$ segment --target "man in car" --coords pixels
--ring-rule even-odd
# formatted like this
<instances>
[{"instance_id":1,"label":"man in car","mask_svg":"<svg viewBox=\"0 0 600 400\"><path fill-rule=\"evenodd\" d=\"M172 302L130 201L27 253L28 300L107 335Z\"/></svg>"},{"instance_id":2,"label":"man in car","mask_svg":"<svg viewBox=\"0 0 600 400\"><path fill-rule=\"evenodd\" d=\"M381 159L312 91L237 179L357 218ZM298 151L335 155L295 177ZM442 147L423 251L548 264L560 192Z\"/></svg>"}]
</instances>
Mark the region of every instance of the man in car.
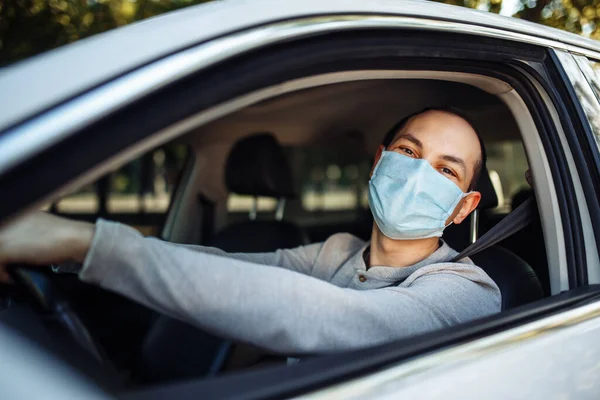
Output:
<instances>
[{"instance_id":1,"label":"man in car","mask_svg":"<svg viewBox=\"0 0 600 400\"><path fill-rule=\"evenodd\" d=\"M141 235L133 229L117 223L101 220L94 224L68 220L41 213L31 215L16 221L0 231L0 266L18 262L39 265L57 264L68 261L80 262L79 279L122 294L161 312L188 322L220 336L288 355L332 352L364 347L408 337L486 316L500 311L501 297L497 285L469 259L452 262L457 253L440 239L444 228L453 223L461 223L478 205L481 195L472 189L485 163L485 151L479 135L470 122L455 109L436 107L408 116L390 131L377 152L369 183L369 203L375 220L370 243L344 233L332 235L326 242L271 253L229 254L214 248L174 244Z\"/></svg>"}]
</instances>

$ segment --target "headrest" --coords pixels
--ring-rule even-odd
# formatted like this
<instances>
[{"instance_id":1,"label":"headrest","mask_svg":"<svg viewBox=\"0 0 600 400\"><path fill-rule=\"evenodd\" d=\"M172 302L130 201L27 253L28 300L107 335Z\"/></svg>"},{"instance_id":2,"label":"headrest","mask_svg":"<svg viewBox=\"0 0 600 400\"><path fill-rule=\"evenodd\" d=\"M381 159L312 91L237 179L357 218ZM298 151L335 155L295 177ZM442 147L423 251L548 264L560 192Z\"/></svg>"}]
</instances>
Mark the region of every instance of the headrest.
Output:
<instances>
[{"instance_id":1,"label":"headrest","mask_svg":"<svg viewBox=\"0 0 600 400\"><path fill-rule=\"evenodd\" d=\"M483 210L496 208L498 205L498 198L490 177L488 170L485 167L481 172L480 176L475 187L475 190L481 192L481 199L479 204L477 208Z\"/></svg>"},{"instance_id":2,"label":"headrest","mask_svg":"<svg viewBox=\"0 0 600 400\"><path fill-rule=\"evenodd\" d=\"M271 133L261 133L240 139L235 143L228 157L225 173L226 184L230 192L246 195L289 198L295 196L291 170L282 148Z\"/></svg>"}]
</instances>

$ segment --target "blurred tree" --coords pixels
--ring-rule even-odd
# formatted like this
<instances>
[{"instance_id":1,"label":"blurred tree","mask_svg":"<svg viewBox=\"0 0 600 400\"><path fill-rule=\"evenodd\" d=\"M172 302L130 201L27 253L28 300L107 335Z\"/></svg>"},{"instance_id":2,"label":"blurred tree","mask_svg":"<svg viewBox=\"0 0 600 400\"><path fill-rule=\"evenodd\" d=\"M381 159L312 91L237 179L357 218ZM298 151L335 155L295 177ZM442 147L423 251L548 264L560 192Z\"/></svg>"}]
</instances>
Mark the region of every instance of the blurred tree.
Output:
<instances>
[{"instance_id":1,"label":"blurred tree","mask_svg":"<svg viewBox=\"0 0 600 400\"><path fill-rule=\"evenodd\" d=\"M492 12L497 14L500 13L501 8L502 4L502 0L436 0L436 1L448 4L456 5L465 7L470 8L482 10Z\"/></svg>"},{"instance_id":2,"label":"blurred tree","mask_svg":"<svg viewBox=\"0 0 600 400\"><path fill-rule=\"evenodd\" d=\"M209 0L0 0L0 67L25 58L101 32L173 10L192 5L202 3Z\"/></svg>"},{"instance_id":3,"label":"blurred tree","mask_svg":"<svg viewBox=\"0 0 600 400\"><path fill-rule=\"evenodd\" d=\"M504 1L512 7L514 5L514 17L550 26L571 32L588 36L594 39L600 39L600 0L516 0L516 3ZM503 4L502 0L436 0L445 3L483 10L500 14Z\"/></svg>"},{"instance_id":4,"label":"blurred tree","mask_svg":"<svg viewBox=\"0 0 600 400\"><path fill-rule=\"evenodd\" d=\"M600 0L539 0L532 2L531 7L524 7L517 15L518 17L576 33L581 33L594 39L600 39Z\"/></svg>"}]
</instances>

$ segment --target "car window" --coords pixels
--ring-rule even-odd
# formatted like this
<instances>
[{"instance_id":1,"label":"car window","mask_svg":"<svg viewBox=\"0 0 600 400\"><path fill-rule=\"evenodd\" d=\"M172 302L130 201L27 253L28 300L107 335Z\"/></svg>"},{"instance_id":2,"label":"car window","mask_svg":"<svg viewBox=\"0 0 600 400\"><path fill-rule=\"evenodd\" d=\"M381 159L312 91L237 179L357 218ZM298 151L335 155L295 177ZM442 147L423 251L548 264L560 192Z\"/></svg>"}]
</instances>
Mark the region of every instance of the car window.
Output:
<instances>
[{"instance_id":1,"label":"car window","mask_svg":"<svg viewBox=\"0 0 600 400\"><path fill-rule=\"evenodd\" d=\"M600 100L600 62L592 59L588 59L582 56L576 56L576 59L579 65L589 82L596 97L596 98Z\"/></svg>"},{"instance_id":2,"label":"car window","mask_svg":"<svg viewBox=\"0 0 600 400\"><path fill-rule=\"evenodd\" d=\"M100 217L122 222L133 226L145 235L157 235L163 222L179 177L183 169L188 153L187 146L179 144L169 144L151 151L134 160L117 170L45 207L55 213L62 215L85 220L92 221Z\"/></svg>"},{"instance_id":3,"label":"car window","mask_svg":"<svg viewBox=\"0 0 600 400\"><path fill-rule=\"evenodd\" d=\"M363 216L363 211L368 212L368 184L372 163L372 157L364 153L354 151L332 150L326 147L286 147L285 152L292 167L292 171L299 196L296 201L287 201L285 218L302 225L309 225L339 222L351 222ZM495 212L505 213L510 211L513 198L520 192L529 188L525 179L525 172L529 166L521 140L509 140L487 143L486 148L488 155L487 166L498 196L498 207ZM246 218L253 206L254 196L229 194L227 206L231 221ZM274 213L277 205L277 198L257 197L257 212L266 217Z\"/></svg>"},{"instance_id":4,"label":"car window","mask_svg":"<svg viewBox=\"0 0 600 400\"><path fill-rule=\"evenodd\" d=\"M486 143L487 159L487 167L498 198L498 207L495 211L501 213L509 212L512 208L513 199L522 192L530 190L525 178L525 173L528 168L528 164L524 148L520 140L509 140Z\"/></svg>"},{"instance_id":5,"label":"car window","mask_svg":"<svg viewBox=\"0 0 600 400\"><path fill-rule=\"evenodd\" d=\"M319 213L330 211L350 211L368 207L367 192L369 176L372 161L366 153L362 154L353 151L335 150L325 147L288 147L286 151L293 167L293 172L300 197L300 206L295 211L295 216L300 219L304 214Z\"/></svg>"},{"instance_id":6,"label":"car window","mask_svg":"<svg viewBox=\"0 0 600 400\"><path fill-rule=\"evenodd\" d=\"M576 94L589 122L596 139L596 143L600 143L600 75L600 64L597 60L588 59L582 56L574 56L579 67L587 79L587 83L579 72L573 73L569 73L570 68L577 68L576 65L568 63L569 59L563 58L563 65L566 70L575 90Z\"/></svg>"},{"instance_id":7,"label":"car window","mask_svg":"<svg viewBox=\"0 0 600 400\"><path fill-rule=\"evenodd\" d=\"M285 147L284 151L292 168L292 173L297 190L298 198L288 202L286 206L285 219L290 220L303 225L316 223L315 218L321 222L350 221L355 220L357 211L368 209L367 193L369 176L372 160L366 153L340 150L333 151L329 147L315 146L311 147ZM253 206L253 196L230 194L228 198L227 207L230 216L249 213ZM257 212L264 214L272 213L276 208L278 198L257 197Z\"/></svg>"}]
</instances>

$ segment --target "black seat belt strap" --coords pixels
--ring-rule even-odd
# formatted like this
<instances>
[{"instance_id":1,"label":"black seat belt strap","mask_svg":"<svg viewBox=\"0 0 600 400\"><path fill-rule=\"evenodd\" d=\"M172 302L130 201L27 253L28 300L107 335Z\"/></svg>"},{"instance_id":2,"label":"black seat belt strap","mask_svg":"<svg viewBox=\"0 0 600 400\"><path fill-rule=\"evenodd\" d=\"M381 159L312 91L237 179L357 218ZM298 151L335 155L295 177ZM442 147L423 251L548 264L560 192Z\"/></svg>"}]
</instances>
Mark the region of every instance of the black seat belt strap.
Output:
<instances>
[{"instance_id":1,"label":"black seat belt strap","mask_svg":"<svg viewBox=\"0 0 600 400\"><path fill-rule=\"evenodd\" d=\"M528 199L504 218L476 241L451 260L454 262L482 251L501 241L524 228L537 218L536 205L533 197Z\"/></svg>"}]
</instances>

